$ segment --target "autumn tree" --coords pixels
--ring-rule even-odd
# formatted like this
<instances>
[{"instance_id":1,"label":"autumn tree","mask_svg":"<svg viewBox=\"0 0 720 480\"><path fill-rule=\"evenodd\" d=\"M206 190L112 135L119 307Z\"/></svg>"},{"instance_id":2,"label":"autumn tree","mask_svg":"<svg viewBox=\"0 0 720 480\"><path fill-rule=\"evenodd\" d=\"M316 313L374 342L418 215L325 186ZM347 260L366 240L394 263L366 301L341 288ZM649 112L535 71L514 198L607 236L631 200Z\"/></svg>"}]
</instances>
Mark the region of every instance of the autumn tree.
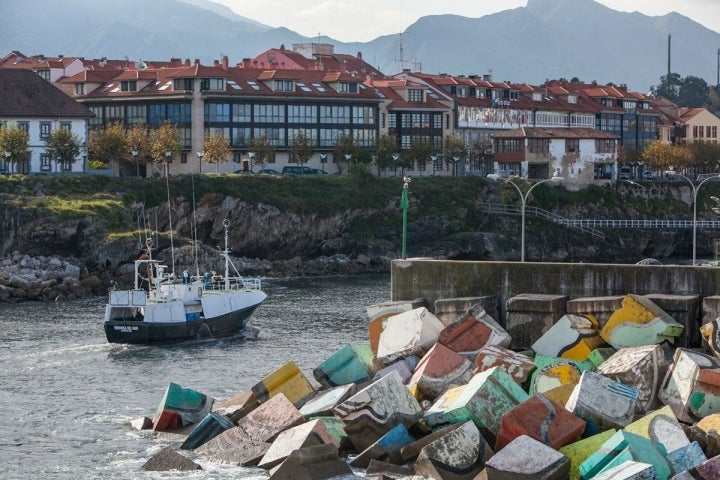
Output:
<instances>
[{"instance_id":1,"label":"autumn tree","mask_svg":"<svg viewBox=\"0 0 720 480\"><path fill-rule=\"evenodd\" d=\"M157 164L165 166L165 174L169 175L169 165L167 165L173 158L179 154L181 147L178 137L178 132L175 126L166 120L158 129L151 132L150 139L150 152L152 160Z\"/></svg>"},{"instance_id":2,"label":"autumn tree","mask_svg":"<svg viewBox=\"0 0 720 480\"><path fill-rule=\"evenodd\" d=\"M448 167L452 164L454 167L454 175L457 175L456 166L458 162L466 157L468 153L468 149L462 137L456 134L450 134L445 137L443 145L443 155L445 163Z\"/></svg>"},{"instance_id":3,"label":"autumn tree","mask_svg":"<svg viewBox=\"0 0 720 480\"><path fill-rule=\"evenodd\" d=\"M103 127L95 129L90 133L88 145L88 151L90 159L99 161L104 164L116 164L127 157L128 146L128 142L124 126L121 122L114 122Z\"/></svg>"},{"instance_id":4,"label":"autumn tree","mask_svg":"<svg viewBox=\"0 0 720 480\"><path fill-rule=\"evenodd\" d=\"M204 141L204 147L203 158L209 163L216 163L216 172L219 172L219 164L228 162L232 152L230 148L230 143L229 139L219 132L213 132L206 135Z\"/></svg>"},{"instance_id":5,"label":"autumn tree","mask_svg":"<svg viewBox=\"0 0 720 480\"><path fill-rule=\"evenodd\" d=\"M261 166L261 168L265 168L265 165L275 156L275 150L269 139L265 136L259 136L261 137L256 137L251 140L249 146L250 152L254 154L254 163Z\"/></svg>"},{"instance_id":6,"label":"autumn tree","mask_svg":"<svg viewBox=\"0 0 720 480\"><path fill-rule=\"evenodd\" d=\"M150 131L146 123L138 123L131 126L126 132L127 150L136 166L136 175L140 177L140 164L146 164L152 162Z\"/></svg>"},{"instance_id":7,"label":"autumn tree","mask_svg":"<svg viewBox=\"0 0 720 480\"><path fill-rule=\"evenodd\" d=\"M13 126L0 128L0 153L8 163L9 173L12 174L14 170L13 165L18 165L29 160L31 153L29 147L29 132L14 125Z\"/></svg>"},{"instance_id":8,"label":"autumn tree","mask_svg":"<svg viewBox=\"0 0 720 480\"><path fill-rule=\"evenodd\" d=\"M641 159L649 169L657 171L665 171L671 168L677 168L684 165L684 156L681 147L664 143L656 140L647 145L641 154Z\"/></svg>"},{"instance_id":9,"label":"autumn tree","mask_svg":"<svg viewBox=\"0 0 720 480\"><path fill-rule=\"evenodd\" d=\"M393 155L398 150L397 145L396 138L388 135L382 135L377 141L374 148L374 153L376 157L376 163L378 170L378 176L380 176L382 171L392 167L394 162Z\"/></svg>"},{"instance_id":10,"label":"autumn tree","mask_svg":"<svg viewBox=\"0 0 720 480\"><path fill-rule=\"evenodd\" d=\"M425 164L430 160L430 156L436 153L434 147L429 142L421 141L414 141L409 149L405 151L403 156L409 164L408 166L412 166L415 162L418 165Z\"/></svg>"},{"instance_id":11,"label":"autumn tree","mask_svg":"<svg viewBox=\"0 0 720 480\"><path fill-rule=\"evenodd\" d=\"M355 160L356 162L360 150L352 134L342 134L335 139L334 157L340 174L349 171L350 163Z\"/></svg>"},{"instance_id":12,"label":"autumn tree","mask_svg":"<svg viewBox=\"0 0 720 480\"><path fill-rule=\"evenodd\" d=\"M52 130L45 140L46 148L46 153L49 158L64 166L72 165L77 159L81 151L82 146L78 136L69 129L60 127Z\"/></svg>"},{"instance_id":13,"label":"autumn tree","mask_svg":"<svg viewBox=\"0 0 720 480\"><path fill-rule=\"evenodd\" d=\"M290 152L291 160L302 167L311 157L315 148L315 143L313 139L302 131L299 131L290 141Z\"/></svg>"}]
</instances>

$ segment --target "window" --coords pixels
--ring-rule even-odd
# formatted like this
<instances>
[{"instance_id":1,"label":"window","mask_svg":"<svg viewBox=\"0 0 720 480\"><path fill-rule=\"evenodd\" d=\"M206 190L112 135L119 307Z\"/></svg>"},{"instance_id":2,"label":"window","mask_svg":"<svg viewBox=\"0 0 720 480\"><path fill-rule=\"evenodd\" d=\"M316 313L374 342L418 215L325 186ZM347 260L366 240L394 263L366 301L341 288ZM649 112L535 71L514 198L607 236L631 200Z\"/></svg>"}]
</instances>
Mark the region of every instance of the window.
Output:
<instances>
[{"instance_id":1,"label":"window","mask_svg":"<svg viewBox=\"0 0 720 480\"><path fill-rule=\"evenodd\" d=\"M75 86L75 94L78 95L84 95L85 93L85 84L83 83L76 83Z\"/></svg>"},{"instance_id":2,"label":"window","mask_svg":"<svg viewBox=\"0 0 720 480\"><path fill-rule=\"evenodd\" d=\"M538 102L542 101L542 93L540 92L533 92L532 96L532 100Z\"/></svg>"},{"instance_id":3,"label":"window","mask_svg":"<svg viewBox=\"0 0 720 480\"><path fill-rule=\"evenodd\" d=\"M184 148L190 148L192 144L191 128L181 127L177 128L179 141Z\"/></svg>"},{"instance_id":4,"label":"window","mask_svg":"<svg viewBox=\"0 0 720 480\"><path fill-rule=\"evenodd\" d=\"M380 115L381 123L380 127L383 128L387 127L386 126L386 115L385 113L381 113Z\"/></svg>"},{"instance_id":5,"label":"window","mask_svg":"<svg viewBox=\"0 0 720 480\"><path fill-rule=\"evenodd\" d=\"M596 153L608 153L610 154L615 153L615 141L608 139L595 139L595 147Z\"/></svg>"},{"instance_id":6,"label":"window","mask_svg":"<svg viewBox=\"0 0 720 480\"><path fill-rule=\"evenodd\" d=\"M165 121L166 117L165 112L165 104L152 104L148 106L149 115L148 118L148 122L151 124L159 124Z\"/></svg>"},{"instance_id":7,"label":"window","mask_svg":"<svg viewBox=\"0 0 720 480\"><path fill-rule=\"evenodd\" d=\"M188 156L187 152L183 152L185 151L181 152L181 162L182 164L186 164L188 161L187 156Z\"/></svg>"},{"instance_id":8,"label":"window","mask_svg":"<svg viewBox=\"0 0 720 480\"><path fill-rule=\"evenodd\" d=\"M350 106L325 105L320 107L320 123L333 124L350 124Z\"/></svg>"},{"instance_id":9,"label":"window","mask_svg":"<svg viewBox=\"0 0 720 480\"><path fill-rule=\"evenodd\" d=\"M334 147L336 143L337 138L347 133L347 130L343 129L320 129L320 147Z\"/></svg>"},{"instance_id":10,"label":"window","mask_svg":"<svg viewBox=\"0 0 720 480\"><path fill-rule=\"evenodd\" d=\"M317 129L311 128L292 128L288 130L288 139L291 143L292 140L300 134L302 134L306 137L312 141L313 146L315 146L317 142Z\"/></svg>"},{"instance_id":11,"label":"window","mask_svg":"<svg viewBox=\"0 0 720 480\"><path fill-rule=\"evenodd\" d=\"M288 123L300 123L305 124L309 123L313 124L317 123L317 107L309 105L288 105Z\"/></svg>"},{"instance_id":12,"label":"window","mask_svg":"<svg viewBox=\"0 0 720 480\"><path fill-rule=\"evenodd\" d=\"M174 104L167 104L167 120L173 123L190 123L190 104L181 104L178 103Z\"/></svg>"},{"instance_id":13,"label":"window","mask_svg":"<svg viewBox=\"0 0 720 480\"><path fill-rule=\"evenodd\" d=\"M201 81L201 90L205 91L208 90L224 90L224 82L222 78L202 78Z\"/></svg>"},{"instance_id":14,"label":"window","mask_svg":"<svg viewBox=\"0 0 720 480\"><path fill-rule=\"evenodd\" d=\"M250 104L234 104L232 107L232 122L238 122L249 123L251 122L252 110Z\"/></svg>"},{"instance_id":15,"label":"window","mask_svg":"<svg viewBox=\"0 0 720 480\"><path fill-rule=\"evenodd\" d=\"M285 123L285 108L283 105L273 104L260 104L255 106L255 121L258 123Z\"/></svg>"},{"instance_id":16,"label":"window","mask_svg":"<svg viewBox=\"0 0 720 480\"><path fill-rule=\"evenodd\" d=\"M240 128L236 127L231 129L231 146L235 147L239 147L248 146L250 142L251 136L251 128Z\"/></svg>"},{"instance_id":17,"label":"window","mask_svg":"<svg viewBox=\"0 0 720 480\"><path fill-rule=\"evenodd\" d=\"M566 139L565 144L565 153L568 154L578 154L579 152L579 139Z\"/></svg>"},{"instance_id":18,"label":"window","mask_svg":"<svg viewBox=\"0 0 720 480\"><path fill-rule=\"evenodd\" d=\"M124 122L125 118L124 117L124 106L120 105L113 105L111 106L107 106L105 110L106 116L106 123L120 122Z\"/></svg>"},{"instance_id":19,"label":"window","mask_svg":"<svg viewBox=\"0 0 720 480\"><path fill-rule=\"evenodd\" d=\"M95 116L89 119L89 126L98 126L103 125L103 107L99 106L88 106L89 109Z\"/></svg>"},{"instance_id":20,"label":"window","mask_svg":"<svg viewBox=\"0 0 720 480\"><path fill-rule=\"evenodd\" d=\"M18 121L17 124L18 129L19 129L25 132L25 133L29 133L30 126L28 121Z\"/></svg>"},{"instance_id":21,"label":"window","mask_svg":"<svg viewBox=\"0 0 720 480\"><path fill-rule=\"evenodd\" d=\"M127 124L145 123L147 115L147 105L127 105Z\"/></svg>"},{"instance_id":22,"label":"window","mask_svg":"<svg viewBox=\"0 0 720 480\"><path fill-rule=\"evenodd\" d=\"M269 140L270 144L276 147L282 147L286 146L285 137L285 128L255 128L253 134L253 138L265 137Z\"/></svg>"},{"instance_id":23,"label":"window","mask_svg":"<svg viewBox=\"0 0 720 480\"><path fill-rule=\"evenodd\" d=\"M205 103L205 122L229 122L230 118L231 104L227 104Z\"/></svg>"},{"instance_id":24,"label":"window","mask_svg":"<svg viewBox=\"0 0 720 480\"><path fill-rule=\"evenodd\" d=\"M67 132L71 132L72 130L72 124L69 122L60 122L59 128L62 130Z\"/></svg>"},{"instance_id":25,"label":"window","mask_svg":"<svg viewBox=\"0 0 720 480\"><path fill-rule=\"evenodd\" d=\"M51 132L51 123L49 122L40 122L40 137L41 139L45 139L49 137Z\"/></svg>"},{"instance_id":26,"label":"window","mask_svg":"<svg viewBox=\"0 0 720 480\"><path fill-rule=\"evenodd\" d=\"M423 102L423 90L421 89L408 89L408 102L412 102L421 103Z\"/></svg>"},{"instance_id":27,"label":"window","mask_svg":"<svg viewBox=\"0 0 720 480\"><path fill-rule=\"evenodd\" d=\"M376 135L376 131L373 129L356 129L352 131L353 138L356 145L363 147L371 147L375 145Z\"/></svg>"},{"instance_id":28,"label":"window","mask_svg":"<svg viewBox=\"0 0 720 480\"><path fill-rule=\"evenodd\" d=\"M186 90L193 91L193 78L182 78L178 79L173 79L173 90L178 91L182 90Z\"/></svg>"},{"instance_id":29,"label":"window","mask_svg":"<svg viewBox=\"0 0 720 480\"><path fill-rule=\"evenodd\" d=\"M522 152L522 139L518 138L498 138L497 141L497 153L518 153Z\"/></svg>"},{"instance_id":30,"label":"window","mask_svg":"<svg viewBox=\"0 0 720 480\"><path fill-rule=\"evenodd\" d=\"M274 82L274 90L277 91L287 91L289 92L294 91L294 82L291 80L277 80L277 78Z\"/></svg>"},{"instance_id":31,"label":"window","mask_svg":"<svg viewBox=\"0 0 720 480\"><path fill-rule=\"evenodd\" d=\"M135 80L129 80L125 81L121 81L121 91L137 91L137 81Z\"/></svg>"},{"instance_id":32,"label":"window","mask_svg":"<svg viewBox=\"0 0 720 480\"><path fill-rule=\"evenodd\" d=\"M353 106L352 108L353 124L371 125L375 124L375 109L370 106Z\"/></svg>"},{"instance_id":33,"label":"window","mask_svg":"<svg viewBox=\"0 0 720 480\"><path fill-rule=\"evenodd\" d=\"M357 83L353 82L339 82L339 92L342 93L357 93L358 89Z\"/></svg>"},{"instance_id":34,"label":"window","mask_svg":"<svg viewBox=\"0 0 720 480\"><path fill-rule=\"evenodd\" d=\"M528 153L539 154L548 154L549 150L550 140L545 138L528 138Z\"/></svg>"},{"instance_id":35,"label":"window","mask_svg":"<svg viewBox=\"0 0 720 480\"><path fill-rule=\"evenodd\" d=\"M51 169L51 163L49 158L47 154L43 153L41 154L40 155L40 167L41 171L50 171Z\"/></svg>"},{"instance_id":36,"label":"window","mask_svg":"<svg viewBox=\"0 0 720 480\"><path fill-rule=\"evenodd\" d=\"M40 69L42 70L37 70L37 75L49 82L50 82L50 70L48 69Z\"/></svg>"}]
</instances>

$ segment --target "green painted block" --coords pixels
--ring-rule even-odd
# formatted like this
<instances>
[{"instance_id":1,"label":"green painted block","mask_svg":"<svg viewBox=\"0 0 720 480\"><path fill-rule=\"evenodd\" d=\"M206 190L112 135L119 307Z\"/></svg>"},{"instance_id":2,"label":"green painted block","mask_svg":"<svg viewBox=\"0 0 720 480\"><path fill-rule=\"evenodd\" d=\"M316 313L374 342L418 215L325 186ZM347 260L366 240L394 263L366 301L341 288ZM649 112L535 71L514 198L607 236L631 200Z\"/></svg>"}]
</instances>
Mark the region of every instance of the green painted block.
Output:
<instances>
[{"instance_id":1,"label":"green painted block","mask_svg":"<svg viewBox=\"0 0 720 480\"><path fill-rule=\"evenodd\" d=\"M672 473L670 466L666 458L667 452L661 444L635 434L619 430L595 452L579 465L580 480L592 478L600 473L615 467L628 460L632 460L653 465L656 472L657 480L667 480Z\"/></svg>"},{"instance_id":2,"label":"green painted block","mask_svg":"<svg viewBox=\"0 0 720 480\"><path fill-rule=\"evenodd\" d=\"M320 384L327 388L355 383L358 383L370 380L374 374L374 354L369 345L359 344L348 344L330 356L313 370L313 375Z\"/></svg>"},{"instance_id":3,"label":"green painted block","mask_svg":"<svg viewBox=\"0 0 720 480\"><path fill-rule=\"evenodd\" d=\"M617 432L614 428L595 435L578 441L560 448L559 451L570 459L571 463L569 480L580 480L580 476L579 467L590 455L596 451Z\"/></svg>"},{"instance_id":4,"label":"green painted block","mask_svg":"<svg viewBox=\"0 0 720 480\"><path fill-rule=\"evenodd\" d=\"M531 377L530 388L530 395L537 393L542 393L549 390L566 384L579 382L582 372L596 369L595 364L590 359L592 355L585 360L581 361L557 357L548 356L537 354L534 360L536 368ZM597 357L593 359L597 362Z\"/></svg>"}]
</instances>

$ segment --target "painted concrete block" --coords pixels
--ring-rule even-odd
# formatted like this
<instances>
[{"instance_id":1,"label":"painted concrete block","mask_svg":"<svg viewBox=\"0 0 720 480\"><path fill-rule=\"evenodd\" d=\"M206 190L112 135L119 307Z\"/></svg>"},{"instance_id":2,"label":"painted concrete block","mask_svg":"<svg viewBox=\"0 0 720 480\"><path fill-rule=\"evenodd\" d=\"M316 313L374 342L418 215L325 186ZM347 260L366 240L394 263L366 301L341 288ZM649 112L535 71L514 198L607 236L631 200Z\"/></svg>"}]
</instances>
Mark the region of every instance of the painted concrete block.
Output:
<instances>
[{"instance_id":1,"label":"painted concrete block","mask_svg":"<svg viewBox=\"0 0 720 480\"><path fill-rule=\"evenodd\" d=\"M568 478L570 463L570 459L561 453L530 437L524 435L517 438L497 453L486 462L486 467L482 474L488 480L526 479L531 480L563 480Z\"/></svg>"},{"instance_id":2,"label":"painted concrete block","mask_svg":"<svg viewBox=\"0 0 720 480\"><path fill-rule=\"evenodd\" d=\"M287 429L300 424L305 421L304 417L292 403L287 398L284 394L281 393L274 396L244 417L238 421L238 425L251 439L260 442L270 442L281 432Z\"/></svg>"},{"instance_id":3,"label":"painted concrete block","mask_svg":"<svg viewBox=\"0 0 720 480\"><path fill-rule=\"evenodd\" d=\"M223 432L213 438L196 449L195 452L199 454L220 462L240 466L253 466L257 464L270 447L270 443L257 439L253 439L242 428L234 427Z\"/></svg>"},{"instance_id":4,"label":"painted concrete block","mask_svg":"<svg viewBox=\"0 0 720 480\"><path fill-rule=\"evenodd\" d=\"M685 472L680 473L671 478L673 480L715 480L720 479L720 455L714 457L699 465Z\"/></svg>"},{"instance_id":5,"label":"painted concrete block","mask_svg":"<svg viewBox=\"0 0 720 480\"><path fill-rule=\"evenodd\" d=\"M473 376L467 385L448 390L425 412L424 418L428 425L435 427L451 423L458 423L472 420L480 430L484 437L492 446L495 442L500 426L502 415L528 398L528 394L506 373L499 366Z\"/></svg>"},{"instance_id":6,"label":"painted concrete block","mask_svg":"<svg viewBox=\"0 0 720 480\"><path fill-rule=\"evenodd\" d=\"M497 345L508 348L512 340L509 334L479 305L475 305L454 321L446 326L439 335L438 342L443 344L472 361L474 361L478 351L485 346Z\"/></svg>"},{"instance_id":7,"label":"painted concrete block","mask_svg":"<svg viewBox=\"0 0 720 480\"><path fill-rule=\"evenodd\" d=\"M504 370L509 375L520 385L524 385L529 379L531 374L536 368L534 361L528 356L500 346L493 345L481 348L477 353L475 361L476 370L473 372L476 374L497 366Z\"/></svg>"},{"instance_id":8,"label":"painted concrete block","mask_svg":"<svg viewBox=\"0 0 720 480\"><path fill-rule=\"evenodd\" d=\"M558 449L579 439L585 428L585 421L568 411L560 404L548 399L541 394L537 394L506 412L501 419L501 423L494 449L498 451L503 448L514 439L522 435L527 435L557 450Z\"/></svg>"},{"instance_id":9,"label":"painted concrete block","mask_svg":"<svg viewBox=\"0 0 720 480\"><path fill-rule=\"evenodd\" d=\"M571 463L569 475L569 480L580 480L580 475L579 466L596 451L608 440L616 433L616 429L610 429L589 437L582 439L563 447L559 448L559 452L568 457Z\"/></svg>"},{"instance_id":10,"label":"painted concrete block","mask_svg":"<svg viewBox=\"0 0 720 480\"><path fill-rule=\"evenodd\" d=\"M333 445L321 444L295 450L278 466L272 470L269 480L321 480L335 478L351 478L352 469L345 461L339 458L337 450Z\"/></svg>"},{"instance_id":11,"label":"painted concrete block","mask_svg":"<svg viewBox=\"0 0 720 480\"><path fill-rule=\"evenodd\" d=\"M510 348L514 350L530 349L533 344L560 318L567 313L566 307L569 297L560 295L538 294L521 294L508 299L506 303L506 316L505 329L510 335L512 339Z\"/></svg>"},{"instance_id":12,"label":"painted concrete block","mask_svg":"<svg viewBox=\"0 0 720 480\"><path fill-rule=\"evenodd\" d=\"M318 420L324 423L325 427L330 434L335 439L335 443L339 444L342 450L349 451L353 449L353 447L344 429L344 424L341 419L333 415L325 415L312 418L312 420Z\"/></svg>"},{"instance_id":13,"label":"painted concrete block","mask_svg":"<svg viewBox=\"0 0 720 480\"><path fill-rule=\"evenodd\" d=\"M627 461L621 464L595 476L592 480L656 480L656 474L654 466L647 463L632 461Z\"/></svg>"},{"instance_id":14,"label":"painted concrete block","mask_svg":"<svg viewBox=\"0 0 720 480\"><path fill-rule=\"evenodd\" d=\"M494 319L499 319L498 300L497 295L487 295L489 296L444 298L435 300L433 312L443 324L447 326L457 321L460 316L464 315L467 311L478 307L483 309L488 315Z\"/></svg>"},{"instance_id":15,"label":"painted concrete block","mask_svg":"<svg viewBox=\"0 0 720 480\"><path fill-rule=\"evenodd\" d=\"M420 437L419 439L412 443L401 448L401 457L403 463L408 463L414 461L418 456L421 450L427 445L455 429L460 427L464 423L455 423L436 429L425 435Z\"/></svg>"},{"instance_id":16,"label":"painted concrete block","mask_svg":"<svg viewBox=\"0 0 720 480\"><path fill-rule=\"evenodd\" d=\"M689 445L690 441L683 428L678 421L670 407L666 406L650 413L638 419L624 428L625 431L647 438L652 441L661 443L667 452L671 452Z\"/></svg>"},{"instance_id":17,"label":"painted concrete block","mask_svg":"<svg viewBox=\"0 0 720 480\"><path fill-rule=\"evenodd\" d=\"M636 461L651 464L655 468L657 480L667 480L671 473L671 467L665 457L666 453L661 444L655 444L646 438L621 430L619 430L596 451L592 454L579 466L580 478L585 479L593 478L600 473L605 472L627 461Z\"/></svg>"},{"instance_id":18,"label":"painted concrete block","mask_svg":"<svg viewBox=\"0 0 720 480\"><path fill-rule=\"evenodd\" d=\"M400 358L410 355L422 356L437 342L438 337L444 326L435 316L424 307L420 307L388 318L384 329L380 336L378 347L377 358L386 365Z\"/></svg>"},{"instance_id":19,"label":"painted concrete block","mask_svg":"<svg viewBox=\"0 0 720 480\"><path fill-rule=\"evenodd\" d=\"M651 300L639 295L629 294L622 300L622 307L614 312L600 333L603 339L614 348L619 349L626 347L660 344L664 342L675 344L677 338L682 334L684 327Z\"/></svg>"},{"instance_id":20,"label":"painted concrete block","mask_svg":"<svg viewBox=\"0 0 720 480\"><path fill-rule=\"evenodd\" d=\"M396 371L399 373L404 384L408 383L421 358L416 355L410 355L408 356L397 360L378 371L374 376L373 381L376 381L391 372Z\"/></svg>"},{"instance_id":21,"label":"painted concrete block","mask_svg":"<svg viewBox=\"0 0 720 480\"><path fill-rule=\"evenodd\" d=\"M694 351L678 348L674 354L674 361L666 375L659 393L661 401L671 407L678 420L687 423L692 423L710 414L720 412L720 375L720 362L717 358Z\"/></svg>"},{"instance_id":22,"label":"painted concrete block","mask_svg":"<svg viewBox=\"0 0 720 480\"><path fill-rule=\"evenodd\" d=\"M674 472L682 472L694 468L708 460L698 442L693 442L674 451L668 453L667 458Z\"/></svg>"},{"instance_id":23,"label":"painted concrete block","mask_svg":"<svg viewBox=\"0 0 720 480\"><path fill-rule=\"evenodd\" d=\"M408 383L410 385L417 385L421 398L432 401L450 387L464 385L471 379L474 366L472 362L440 343L436 343L421 359Z\"/></svg>"},{"instance_id":24,"label":"painted concrete block","mask_svg":"<svg viewBox=\"0 0 720 480\"><path fill-rule=\"evenodd\" d=\"M566 404L573 392L577 384L578 383L571 383L563 385L541 392L545 397L562 405Z\"/></svg>"},{"instance_id":25,"label":"painted concrete block","mask_svg":"<svg viewBox=\"0 0 720 480\"><path fill-rule=\"evenodd\" d=\"M214 402L213 398L199 391L189 388L185 388L174 382L170 382L156 411L153 418L153 430L160 431L174 429L198 423L211 411Z\"/></svg>"},{"instance_id":26,"label":"painted concrete block","mask_svg":"<svg viewBox=\"0 0 720 480\"><path fill-rule=\"evenodd\" d=\"M552 326L531 346L536 353L543 355L581 360L585 360L595 349L606 344L599 334L597 321L589 317L567 314L562 317Z\"/></svg>"},{"instance_id":27,"label":"painted concrete block","mask_svg":"<svg viewBox=\"0 0 720 480\"><path fill-rule=\"evenodd\" d=\"M536 368L531 377L530 394L543 393L563 385L579 383L582 373L588 370L592 370L596 367L591 361L580 361L555 357L550 357L542 355L535 355L534 362Z\"/></svg>"},{"instance_id":28,"label":"painted concrete block","mask_svg":"<svg viewBox=\"0 0 720 480\"><path fill-rule=\"evenodd\" d=\"M600 330L604 327L611 315L622 306L623 294L616 296L588 297L575 298L566 303L567 313L571 314L580 315L593 318L598 323Z\"/></svg>"},{"instance_id":29,"label":"painted concrete block","mask_svg":"<svg viewBox=\"0 0 720 480\"><path fill-rule=\"evenodd\" d=\"M234 423L228 418L223 415L217 413L211 412L200 422L195 426L186 439L180 446L181 449L185 449L192 450L207 442L224 431L234 427Z\"/></svg>"},{"instance_id":30,"label":"painted concrete block","mask_svg":"<svg viewBox=\"0 0 720 480\"><path fill-rule=\"evenodd\" d=\"M415 473L425 478L463 480L461 479L473 480L479 473L494 453L483 437L475 424L471 421L466 421L456 429L449 432L425 446L421 451L415 463Z\"/></svg>"},{"instance_id":31,"label":"painted concrete block","mask_svg":"<svg viewBox=\"0 0 720 480\"><path fill-rule=\"evenodd\" d=\"M406 301L397 301L385 302L368 306L366 310L368 321L369 344L373 352L377 353L380 336L385 327L387 318L405 312L422 307L426 307L425 299L419 298L418 299Z\"/></svg>"},{"instance_id":32,"label":"painted concrete block","mask_svg":"<svg viewBox=\"0 0 720 480\"><path fill-rule=\"evenodd\" d=\"M645 295L644 296L652 301L684 327L682 334L678 337L675 346L688 348L700 346L700 335L699 331L701 312L701 297L698 295L676 295L664 293L654 293Z\"/></svg>"},{"instance_id":33,"label":"painted concrete block","mask_svg":"<svg viewBox=\"0 0 720 480\"><path fill-rule=\"evenodd\" d=\"M319 382L322 387L327 388L354 383L360 383L370 381L378 370L383 367L376 361L374 353L369 345L359 344L352 344L346 345L326 359L313 370L313 376Z\"/></svg>"},{"instance_id":34,"label":"painted concrete block","mask_svg":"<svg viewBox=\"0 0 720 480\"><path fill-rule=\"evenodd\" d=\"M396 464L402 464L401 449L405 446L415 442L415 438L408 432L407 427L401 423L399 423L372 445L357 455L350 463L351 466L359 468L367 468L372 460L381 460Z\"/></svg>"},{"instance_id":35,"label":"painted concrete block","mask_svg":"<svg viewBox=\"0 0 720 480\"><path fill-rule=\"evenodd\" d=\"M213 411L226 416L234 423L251 411L261 405L251 390L247 390L228 399L214 403L213 407Z\"/></svg>"},{"instance_id":36,"label":"painted concrete block","mask_svg":"<svg viewBox=\"0 0 720 480\"><path fill-rule=\"evenodd\" d=\"M395 371L372 383L336 407L334 413L343 419L349 439L358 451L363 451L392 429L398 423L402 423L408 427L415 423L421 416L422 409L407 387L403 384L399 374Z\"/></svg>"},{"instance_id":37,"label":"painted concrete block","mask_svg":"<svg viewBox=\"0 0 720 480\"><path fill-rule=\"evenodd\" d=\"M354 393L356 388L353 383L348 385L343 385L319 392L312 398L305 403L299 410L301 414L307 418L312 416L325 415L331 413L336 406L341 403Z\"/></svg>"},{"instance_id":38,"label":"painted concrete block","mask_svg":"<svg viewBox=\"0 0 720 480\"><path fill-rule=\"evenodd\" d=\"M664 349L657 344L637 347L629 347L621 349L609 358L598 367L597 371L610 379L618 381L635 389L639 395L636 405L636 414L641 415L660 407L660 401L658 397L658 392L670 364L666 360Z\"/></svg>"},{"instance_id":39,"label":"painted concrete block","mask_svg":"<svg viewBox=\"0 0 720 480\"><path fill-rule=\"evenodd\" d=\"M263 378L260 382L253 386L251 389L260 402L265 402L276 395L282 393L291 402L297 407L301 406L316 393L304 374L294 361L289 361Z\"/></svg>"},{"instance_id":40,"label":"painted concrete block","mask_svg":"<svg viewBox=\"0 0 720 480\"><path fill-rule=\"evenodd\" d=\"M708 323L715 321L720 315L720 295L713 295L711 296L706 296L702 298L700 326L701 327ZM707 343L701 334L701 345L707 349Z\"/></svg>"},{"instance_id":41,"label":"painted concrete block","mask_svg":"<svg viewBox=\"0 0 720 480\"><path fill-rule=\"evenodd\" d=\"M590 436L610 428L621 428L633 422L637 394L635 390L621 383L612 380L598 373L590 371L584 371L579 382L564 408L586 421L585 436Z\"/></svg>"},{"instance_id":42,"label":"painted concrete block","mask_svg":"<svg viewBox=\"0 0 720 480\"><path fill-rule=\"evenodd\" d=\"M322 443L333 445L336 450L340 448L334 437L328 431L322 421L318 420L313 420L303 424L295 426L280 433L272 443L272 444L258 464L259 468L269 469L279 464L294 451L304 447L314 446Z\"/></svg>"},{"instance_id":43,"label":"painted concrete block","mask_svg":"<svg viewBox=\"0 0 720 480\"><path fill-rule=\"evenodd\" d=\"M703 345L717 358L720 358L720 317L719 317L702 325L699 330L702 340Z\"/></svg>"}]
</instances>

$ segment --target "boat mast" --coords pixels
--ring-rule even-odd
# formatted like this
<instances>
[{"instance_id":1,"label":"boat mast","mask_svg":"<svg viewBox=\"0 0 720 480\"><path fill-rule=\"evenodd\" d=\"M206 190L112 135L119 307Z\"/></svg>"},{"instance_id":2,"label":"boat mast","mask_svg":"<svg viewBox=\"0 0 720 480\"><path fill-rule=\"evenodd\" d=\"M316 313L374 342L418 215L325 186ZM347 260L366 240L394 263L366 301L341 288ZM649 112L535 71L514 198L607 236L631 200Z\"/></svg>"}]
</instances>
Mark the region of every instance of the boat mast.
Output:
<instances>
[{"instance_id":1,"label":"boat mast","mask_svg":"<svg viewBox=\"0 0 720 480\"><path fill-rule=\"evenodd\" d=\"M225 230L225 234L224 238L225 242L225 248L223 253L225 261L225 290L229 290L230 286L229 271L229 254L228 241L229 219L224 219L223 223Z\"/></svg>"}]
</instances>

